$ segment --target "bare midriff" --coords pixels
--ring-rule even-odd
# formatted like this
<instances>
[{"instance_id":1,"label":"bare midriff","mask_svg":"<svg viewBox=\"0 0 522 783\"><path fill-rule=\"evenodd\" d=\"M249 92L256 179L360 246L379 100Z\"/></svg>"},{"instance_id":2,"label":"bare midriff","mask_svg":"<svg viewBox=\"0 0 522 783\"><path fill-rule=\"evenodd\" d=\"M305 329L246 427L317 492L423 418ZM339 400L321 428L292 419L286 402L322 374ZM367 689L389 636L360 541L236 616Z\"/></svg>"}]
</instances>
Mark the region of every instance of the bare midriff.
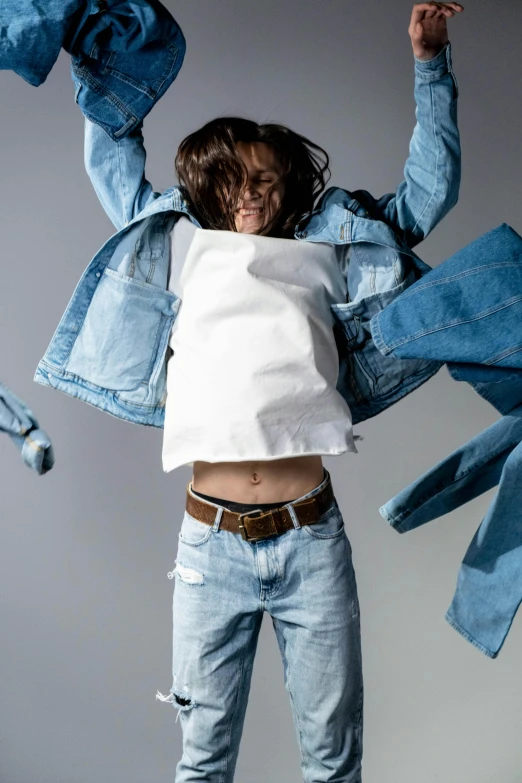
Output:
<instances>
[{"instance_id":1,"label":"bare midriff","mask_svg":"<svg viewBox=\"0 0 522 783\"><path fill-rule=\"evenodd\" d=\"M195 461L193 467L192 487L195 491L211 496L246 504L269 503L292 500L308 493L322 482L324 476L322 459L319 454L300 457L292 457L274 460L212 463L201 461Z\"/></svg>"}]
</instances>

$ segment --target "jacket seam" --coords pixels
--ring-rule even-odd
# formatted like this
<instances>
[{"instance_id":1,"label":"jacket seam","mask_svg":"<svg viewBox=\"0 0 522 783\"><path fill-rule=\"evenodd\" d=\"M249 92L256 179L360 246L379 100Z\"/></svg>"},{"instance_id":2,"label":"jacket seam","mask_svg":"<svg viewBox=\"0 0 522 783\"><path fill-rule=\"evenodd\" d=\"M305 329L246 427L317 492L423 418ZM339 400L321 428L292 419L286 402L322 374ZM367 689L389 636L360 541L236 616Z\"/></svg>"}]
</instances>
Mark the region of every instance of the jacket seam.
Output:
<instances>
[{"instance_id":1,"label":"jacket seam","mask_svg":"<svg viewBox=\"0 0 522 783\"><path fill-rule=\"evenodd\" d=\"M143 402L139 403L121 399L121 395L128 392L125 390L111 390L93 383L75 374L63 369L57 370L54 366L50 365L42 359L39 364L39 368L48 367L52 376L54 374L58 380L73 381L78 382L78 386L88 391L93 387L97 393L103 393L103 397L108 394L116 398L120 404L125 406L129 405L135 407L140 408L144 407L154 409L161 407L157 405ZM143 381L138 384L138 388L143 385ZM127 390L131 392L136 390ZM48 385L53 386L50 382Z\"/></svg>"},{"instance_id":2,"label":"jacket seam","mask_svg":"<svg viewBox=\"0 0 522 783\"><path fill-rule=\"evenodd\" d=\"M522 351L522 344L512 349L507 349L501 353L494 357L494 359L491 359L485 362L485 366L495 366L496 364L504 359Z\"/></svg>"},{"instance_id":3,"label":"jacket seam","mask_svg":"<svg viewBox=\"0 0 522 783\"><path fill-rule=\"evenodd\" d=\"M29 433L28 435L25 436L25 441L29 443L30 446L38 452L44 450L44 447L40 445L30 437Z\"/></svg>"},{"instance_id":4,"label":"jacket seam","mask_svg":"<svg viewBox=\"0 0 522 783\"><path fill-rule=\"evenodd\" d=\"M126 202L123 173L123 167L121 153L121 142L116 142L118 145L118 153L119 187L121 196L121 202L123 206L123 221L124 225L127 221L128 210Z\"/></svg>"},{"instance_id":5,"label":"jacket seam","mask_svg":"<svg viewBox=\"0 0 522 783\"><path fill-rule=\"evenodd\" d=\"M77 74L83 76L95 93L96 92L104 96L115 106L119 109L127 120L127 122L131 121L137 123L138 119L126 105L118 98L116 94L106 88L90 74L88 70L82 66L76 66L75 70Z\"/></svg>"},{"instance_id":6,"label":"jacket seam","mask_svg":"<svg viewBox=\"0 0 522 783\"><path fill-rule=\"evenodd\" d=\"M416 285L414 290L405 291L401 296L406 297L412 296L420 291L424 291L432 287L457 281L477 273L483 272L486 268L485 266L477 266L440 279L437 279L424 282L419 281ZM520 263L516 261L498 262L488 263L487 270L506 268L520 268Z\"/></svg>"},{"instance_id":7,"label":"jacket seam","mask_svg":"<svg viewBox=\"0 0 522 783\"><path fill-rule=\"evenodd\" d=\"M432 192L422 212L416 221L411 233L414 235L418 225L420 228L420 222L434 198L436 193L439 174L440 153L439 138L436 130L435 117L435 103L433 99L432 81L427 83L430 95L430 116L432 132L436 143L436 153L435 174L434 178L435 184ZM424 233L421 228L421 230L424 237Z\"/></svg>"},{"instance_id":8,"label":"jacket seam","mask_svg":"<svg viewBox=\"0 0 522 783\"><path fill-rule=\"evenodd\" d=\"M522 301L522 296L516 296L505 302L500 305L491 308L478 314L472 318L455 320L449 322L434 328L415 333L393 343L387 348L391 351L404 345L412 343L418 340L436 333L452 328L475 322L491 316L517 303ZM496 360L492 359L482 363L489 365Z\"/></svg>"}]
</instances>

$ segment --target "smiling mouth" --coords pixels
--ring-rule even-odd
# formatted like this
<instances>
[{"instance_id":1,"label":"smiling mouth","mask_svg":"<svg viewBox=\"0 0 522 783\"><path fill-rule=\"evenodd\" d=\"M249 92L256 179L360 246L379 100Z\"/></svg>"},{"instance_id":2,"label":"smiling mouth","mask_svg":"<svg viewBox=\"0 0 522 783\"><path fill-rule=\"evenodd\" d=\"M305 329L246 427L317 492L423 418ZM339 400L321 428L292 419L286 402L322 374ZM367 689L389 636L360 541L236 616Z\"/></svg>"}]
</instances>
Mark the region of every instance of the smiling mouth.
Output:
<instances>
[{"instance_id":1,"label":"smiling mouth","mask_svg":"<svg viewBox=\"0 0 522 783\"><path fill-rule=\"evenodd\" d=\"M258 207L260 208L251 208L249 209L245 208L241 208L238 210L238 214L244 217L245 216L257 216L261 215L264 211L262 207Z\"/></svg>"}]
</instances>

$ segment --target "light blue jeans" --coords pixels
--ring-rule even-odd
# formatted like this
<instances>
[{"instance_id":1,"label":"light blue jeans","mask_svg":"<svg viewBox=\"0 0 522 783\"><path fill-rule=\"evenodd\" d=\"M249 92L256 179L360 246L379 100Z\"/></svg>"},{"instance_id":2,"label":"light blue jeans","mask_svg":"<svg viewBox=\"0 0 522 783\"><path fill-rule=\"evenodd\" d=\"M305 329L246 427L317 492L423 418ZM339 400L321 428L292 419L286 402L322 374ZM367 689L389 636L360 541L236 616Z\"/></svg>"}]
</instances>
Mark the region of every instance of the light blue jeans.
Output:
<instances>
[{"instance_id":1,"label":"light blue jeans","mask_svg":"<svg viewBox=\"0 0 522 783\"><path fill-rule=\"evenodd\" d=\"M219 528L224 506L217 505L213 527L184 514L177 551L173 605L173 684L168 699L178 711L183 737L183 754L177 766L175 783L203 780L207 783L232 783L245 715L258 636L264 610L271 616L284 666L284 681L289 697L301 755L301 768L305 783L361 783L363 689L359 607L351 549L338 504L335 499L316 524L301 527L291 503L286 504L295 526L284 534L255 542L244 541L240 535ZM317 494L331 479L327 470L322 483L294 503ZM267 766L266 779L272 780L278 773Z\"/></svg>"}]
</instances>

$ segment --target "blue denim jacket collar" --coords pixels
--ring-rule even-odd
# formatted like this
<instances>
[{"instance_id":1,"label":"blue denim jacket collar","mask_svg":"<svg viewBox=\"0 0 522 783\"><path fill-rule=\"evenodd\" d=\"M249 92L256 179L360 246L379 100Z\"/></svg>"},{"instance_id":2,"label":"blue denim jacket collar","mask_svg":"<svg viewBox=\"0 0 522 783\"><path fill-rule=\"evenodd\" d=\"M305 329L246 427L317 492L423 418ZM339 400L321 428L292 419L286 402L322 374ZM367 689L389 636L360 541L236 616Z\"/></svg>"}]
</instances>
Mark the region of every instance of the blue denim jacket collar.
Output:
<instances>
[{"instance_id":1,"label":"blue denim jacket collar","mask_svg":"<svg viewBox=\"0 0 522 783\"><path fill-rule=\"evenodd\" d=\"M182 188L178 186L174 186L167 189L157 198L153 200L134 218L125 225L131 226L155 215L167 212L173 212L188 217L196 226L201 227L200 223L191 212L189 205Z\"/></svg>"}]
</instances>

